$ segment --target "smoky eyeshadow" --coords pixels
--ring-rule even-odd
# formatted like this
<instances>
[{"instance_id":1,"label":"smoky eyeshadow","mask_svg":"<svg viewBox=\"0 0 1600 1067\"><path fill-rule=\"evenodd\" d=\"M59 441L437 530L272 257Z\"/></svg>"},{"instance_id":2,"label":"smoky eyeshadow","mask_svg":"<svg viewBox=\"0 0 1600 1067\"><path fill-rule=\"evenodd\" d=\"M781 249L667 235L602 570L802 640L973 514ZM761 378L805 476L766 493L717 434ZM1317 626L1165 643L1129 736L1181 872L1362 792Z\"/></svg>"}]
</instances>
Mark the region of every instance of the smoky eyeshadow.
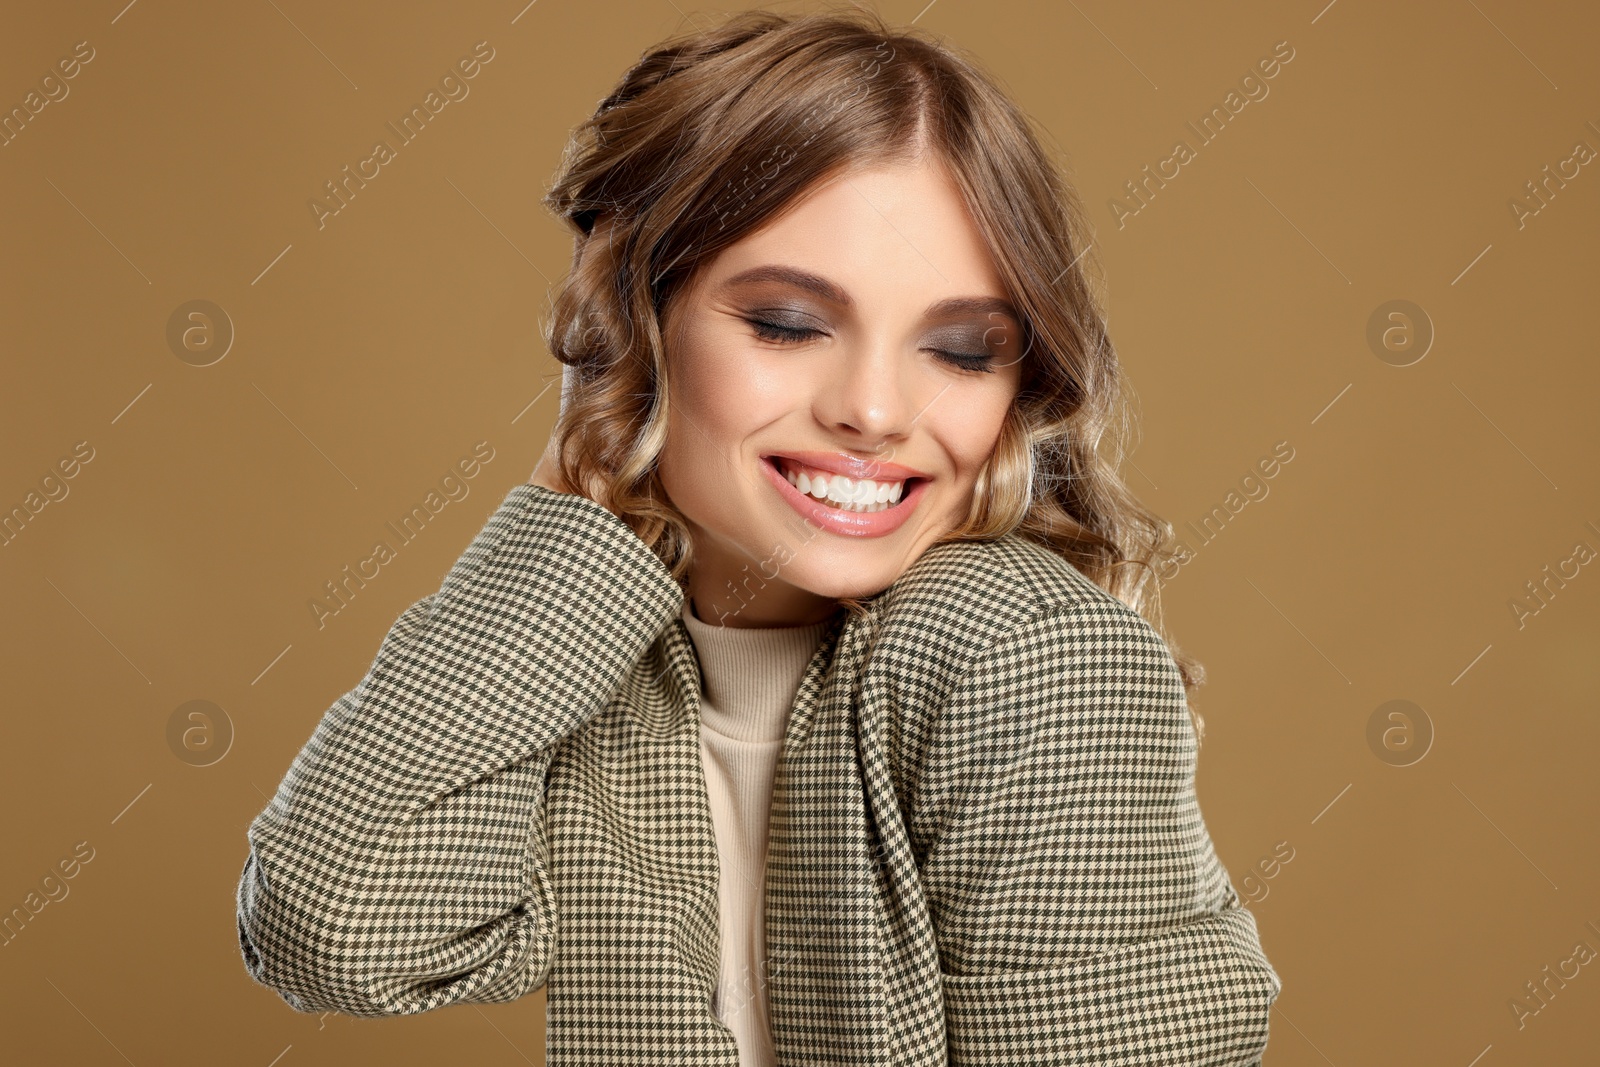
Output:
<instances>
[{"instance_id":1,"label":"smoky eyeshadow","mask_svg":"<svg viewBox=\"0 0 1600 1067\"><path fill-rule=\"evenodd\" d=\"M761 320L782 327L794 329L824 329L826 320L803 308L763 305L749 308L743 312L744 316Z\"/></svg>"},{"instance_id":2,"label":"smoky eyeshadow","mask_svg":"<svg viewBox=\"0 0 1600 1067\"><path fill-rule=\"evenodd\" d=\"M992 321L962 323L949 323L932 328L919 339L920 346L973 354L993 354L997 348L1003 350L1011 331L1009 324L998 324ZM742 301L741 317L758 320L786 329L831 332L831 319L804 305L788 303L778 298L773 300Z\"/></svg>"},{"instance_id":3,"label":"smoky eyeshadow","mask_svg":"<svg viewBox=\"0 0 1600 1067\"><path fill-rule=\"evenodd\" d=\"M995 345L1004 346L1006 331L997 329L992 325L974 326L946 327L933 330L927 336L926 341L929 346L947 350L988 354Z\"/></svg>"}]
</instances>

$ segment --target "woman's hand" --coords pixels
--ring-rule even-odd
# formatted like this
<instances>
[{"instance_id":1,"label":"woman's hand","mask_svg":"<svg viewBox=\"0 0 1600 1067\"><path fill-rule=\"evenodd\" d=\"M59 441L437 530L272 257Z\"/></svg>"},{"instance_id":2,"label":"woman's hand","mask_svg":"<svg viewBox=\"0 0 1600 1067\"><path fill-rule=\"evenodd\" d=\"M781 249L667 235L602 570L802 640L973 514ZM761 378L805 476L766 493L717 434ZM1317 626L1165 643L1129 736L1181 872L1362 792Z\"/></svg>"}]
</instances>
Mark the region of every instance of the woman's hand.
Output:
<instances>
[{"instance_id":1,"label":"woman's hand","mask_svg":"<svg viewBox=\"0 0 1600 1067\"><path fill-rule=\"evenodd\" d=\"M553 431L538 465L530 479L530 484L538 485L559 492L575 492L563 479L559 467L556 435ZM564 366L563 370L559 412L564 415L568 408L570 394L575 371L569 366Z\"/></svg>"}]
</instances>

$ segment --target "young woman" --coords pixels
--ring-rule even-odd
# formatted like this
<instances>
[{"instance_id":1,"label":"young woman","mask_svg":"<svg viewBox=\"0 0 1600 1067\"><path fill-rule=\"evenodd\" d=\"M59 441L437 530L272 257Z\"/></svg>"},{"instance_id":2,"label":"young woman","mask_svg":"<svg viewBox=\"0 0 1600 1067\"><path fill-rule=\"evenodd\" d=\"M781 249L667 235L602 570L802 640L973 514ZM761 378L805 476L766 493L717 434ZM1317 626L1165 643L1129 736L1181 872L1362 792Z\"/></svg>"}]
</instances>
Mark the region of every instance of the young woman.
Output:
<instances>
[{"instance_id":1,"label":"young woman","mask_svg":"<svg viewBox=\"0 0 1600 1067\"><path fill-rule=\"evenodd\" d=\"M1257 1064L1280 983L1212 845L1194 794L1198 733L1185 693L1201 676L1145 616L1148 572L1169 557L1170 527L1140 506L1095 447L1118 418L1119 367L1086 275L1081 207L1017 107L965 57L863 12L800 17L748 12L647 53L579 130L547 203L576 230L575 265L556 298L547 340L566 369L559 422L532 482L513 488L441 584L397 619L361 684L335 702L253 825L238 894L239 941L248 970L299 1010L400 1016L456 1003L506 1002L546 986L550 1064Z\"/></svg>"}]
</instances>

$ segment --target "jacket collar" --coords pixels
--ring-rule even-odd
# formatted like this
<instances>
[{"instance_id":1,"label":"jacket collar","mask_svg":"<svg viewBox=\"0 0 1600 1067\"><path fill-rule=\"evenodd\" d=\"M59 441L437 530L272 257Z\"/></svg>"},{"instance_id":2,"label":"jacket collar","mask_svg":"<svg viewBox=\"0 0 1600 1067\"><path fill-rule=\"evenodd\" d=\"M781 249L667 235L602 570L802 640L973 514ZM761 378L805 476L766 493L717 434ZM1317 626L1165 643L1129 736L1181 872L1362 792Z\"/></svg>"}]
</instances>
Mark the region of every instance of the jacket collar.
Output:
<instances>
[{"instance_id":1,"label":"jacket collar","mask_svg":"<svg viewBox=\"0 0 1600 1067\"><path fill-rule=\"evenodd\" d=\"M811 714L837 650L859 641L868 649L887 609L923 590L939 588L966 555L988 542L964 541L942 541L931 546L887 587L868 597L861 598L862 612L854 615L841 609L831 621L808 665L797 690L786 738L792 735L802 741L809 729ZM696 720L700 714L701 671L690 634L676 611L658 641L664 660L664 679L675 696L674 706L687 709Z\"/></svg>"}]
</instances>

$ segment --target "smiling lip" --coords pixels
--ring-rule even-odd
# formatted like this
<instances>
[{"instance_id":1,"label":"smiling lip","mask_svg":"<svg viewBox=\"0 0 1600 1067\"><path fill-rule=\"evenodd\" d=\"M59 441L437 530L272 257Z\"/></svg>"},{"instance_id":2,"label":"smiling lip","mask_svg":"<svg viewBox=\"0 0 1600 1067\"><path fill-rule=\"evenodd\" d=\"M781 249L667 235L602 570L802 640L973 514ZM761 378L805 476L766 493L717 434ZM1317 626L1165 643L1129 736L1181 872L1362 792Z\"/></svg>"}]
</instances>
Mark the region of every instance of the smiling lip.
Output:
<instances>
[{"instance_id":1,"label":"smiling lip","mask_svg":"<svg viewBox=\"0 0 1600 1067\"><path fill-rule=\"evenodd\" d=\"M904 481L916 478L927 480L932 476L920 470L884 460L863 460L842 452L802 451L782 451L764 454L762 460L777 457L790 459L800 464L830 473L841 474L854 480L867 479L882 482Z\"/></svg>"},{"instance_id":2,"label":"smiling lip","mask_svg":"<svg viewBox=\"0 0 1600 1067\"><path fill-rule=\"evenodd\" d=\"M781 455L789 459L790 453L764 456L759 464L779 494L791 507L812 524L826 531L848 537L879 537L893 533L906 522L917 507L930 482L925 476L915 475L897 504L878 512L852 512L823 504L808 494L803 494L789 482L774 460L774 456ZM832 454L796 453L792 456L815 455L829 456Z\"/></svg>"}]
</instances>

